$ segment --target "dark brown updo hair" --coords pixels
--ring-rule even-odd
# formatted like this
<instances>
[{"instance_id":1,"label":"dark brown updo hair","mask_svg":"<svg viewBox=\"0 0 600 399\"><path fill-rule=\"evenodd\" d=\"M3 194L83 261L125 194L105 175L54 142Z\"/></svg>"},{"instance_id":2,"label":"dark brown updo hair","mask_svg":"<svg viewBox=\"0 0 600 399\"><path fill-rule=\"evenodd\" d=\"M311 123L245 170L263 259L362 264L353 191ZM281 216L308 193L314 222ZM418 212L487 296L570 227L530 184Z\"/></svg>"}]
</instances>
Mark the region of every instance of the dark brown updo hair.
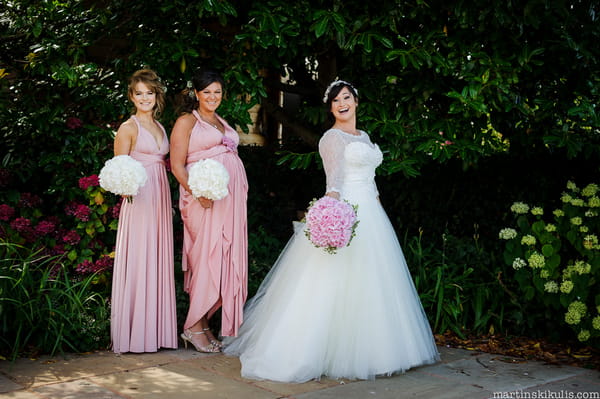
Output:
<instances>
[{"instance_id":1,"label":"dark brown updo hair","mask_svg":"<svg viewBox=\"0 0 600 399\"><path fill-rule=\"evenodd\" d=\"M153 109L153 115L156 120L165 108L166 101L165 98L165 88L156 73L150 69L142 69L135 72L129 79L128 92L128 96L131 102L135 91L136 85L141 82L145 84L148 88L154 92L156 96L156 102Z\"/></svg>"},{"instance_id":2,"label":"dark brown updo hair","mask_svg":"<svg viewBox=\"0 0 600 399\"><path fill-rule=\"evenodd\" d=\"M181 92L177 109L178 114L191 113L193 110L198 108L199 104L194 91L201 91L213 83L219 83L224 91L225 83L223 78L219 72L209 68L199 68L194 74L190 82L188 82L188 87Z\"/></svg>"}]
</instances>

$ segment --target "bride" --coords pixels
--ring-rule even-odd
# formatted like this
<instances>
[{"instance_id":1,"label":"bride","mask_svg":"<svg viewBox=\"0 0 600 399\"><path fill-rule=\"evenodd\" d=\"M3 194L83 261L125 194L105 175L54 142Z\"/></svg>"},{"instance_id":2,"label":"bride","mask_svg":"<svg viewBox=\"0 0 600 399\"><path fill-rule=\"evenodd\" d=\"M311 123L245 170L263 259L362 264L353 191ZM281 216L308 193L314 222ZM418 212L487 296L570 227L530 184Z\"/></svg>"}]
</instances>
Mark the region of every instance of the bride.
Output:
<instances>
[{"instance_id":1,"label":"bride","mask_svg":"<svg viewBox=\"0 0 600 399\"><path fill-rule=\"evenodd\" d=\"M282 252L256 294L246 305L244 320L237 337L225 339L224 353L240 357L243 378L288 382L302 382L326 376L332 378L369 379L379 375L387 375L438 361L439 357L432 333L410 275L400 246L391 223L380 203L374 179L376 167L382 162L382 153L377 145L372 143L367 133L356 128L357 90L347 81L335 81L329 85L323 99L336 122L321 138L319 148L326 175L326 195L358 205L358 224L355 236L348 247L339 248L336 254L330 254L312 244L304 234L301 224Z\"/></svg>"}]
</instances>

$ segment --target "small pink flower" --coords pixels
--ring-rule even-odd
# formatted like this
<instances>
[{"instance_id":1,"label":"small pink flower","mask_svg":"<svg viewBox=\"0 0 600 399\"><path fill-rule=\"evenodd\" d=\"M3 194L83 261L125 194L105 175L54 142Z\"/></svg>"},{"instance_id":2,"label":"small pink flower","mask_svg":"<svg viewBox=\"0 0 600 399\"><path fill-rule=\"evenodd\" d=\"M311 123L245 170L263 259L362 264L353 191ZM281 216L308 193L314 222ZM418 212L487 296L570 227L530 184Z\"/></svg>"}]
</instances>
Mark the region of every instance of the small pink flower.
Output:
<instances>
[{"instance_id":1,"label":"small pink flower","mask_svg":"<svg viewBox=\"0 0 600 399\"><path fill-rule=\"evenodd\" d=\"M78 264L76 268L76 272L80 274L88 274L93 273L94 268L94 264L91 260L87 259L84 260L84 261Z\"/></svg>"},{"instance_id":2,"label":"small pink flower","mask_svg":"<svg viewBox=\"0 0 600 399\"><path fill-rule=\"evenodd\" d=\"M81 239L81 238L77 232L73 230L69 230L71 231L66 232L62 238L63 242L64 242L70 245L75 245L79 243Z\"/></svg>"},{"instance_id":3,"label":"small pink flower","mask_svg":"<svg viewBox=\"0 0 600 399\"><path fill-rule=\"evenodd\" d=\"M29 208L33 208L37 206L41 205L42 201L40 197L34 194L26 192L20 194L20 199L18 204L20 207Z\"/></svg>"},{"instance_id":4,"label":"small pink flower","mask_svg":"<svg viewBox=\"0 0 600 399\"><path fill-rule=\"evenodd\" d=\"M87 259L77 265L76 272L80 274L89 274L93 273L106 271L111 269L113 265L113 260L110 256L106 255L102 255L96 262L92 262L91 260Z\"/></svg>"},{"instance_id":5,"label":"small pink flower","mask_svg":"<svg viewBox=\"0 0 600 399\"><path fill-rule=\"evenodd\" d=\"M121 204L122 206L122 201L118 201L111 209L110 207L110 213L113 218L118 219L120 214Z\"/></svg>"},{"instance_id":6,"label":"small pink flower","mask_svg":"<svg viewBox=\"0 0 600 399\"><path fill-rule=\"evenodd\" d=\"M449 140L446 140L443 144L444 146L449 145L451 145L455 143Z\"/></svg>"},{"instance_id":7,"label":"small pink flower","mask_svg":"<svg viewBox=\"0 0 600 399\"><path fill-rule=\"evenodd\" d=\"M82 190L86 190L89 187L98 186L99 184L99 176L94 174L89 176L80 178L79 181L79 186Z\"/></svg>"},{"instance_id":8,"label":"small pink flower","mask_svg":"<svg viewBox=\"0 0 600 399\"><path fill-rule=\"evenodd\" d=\"M71 201L65 206L64 210L66 215L70 216L74 216L76 212L77 208L79 204L77 202L73 201Z\"/></svg>"},{"instance_id":9,"label":"small pink flower","mask_svg":"<svg viewBox=\"0 0 600 399\"><path fill-rule=\"evenodd\" d=\"M49 234L55 232L56 228L56 224L53 222L48 220L44 220L39 222L35 228L35 233L40 236L48 235Z\"/></svg>"},{"instance_id":10,"label":"small pink flower","mask_svg":"<svg viewBox=\"0 0 600 399\"><path fill-rule=\"evenodd\" d=\"M111 270L113 266L114 261L113 258L107 255L102 255L95 263L95 271L102 272L102 271Z\"/></svg>"},{"instance_id":11,"label":"small pink flower","mask_svg":"<svg viewBox=\"0 0 600 399\"><path fill-rule=\"evenodd\" d=\"M81 204L79 204L75 210L73 216L82 221L89 221L91 212L90 208L88 206Z\"/></svg>"},{"instance_id":12,"label":"small pink flower","mask_svg":"<svg viewBox=\"0 0 600 399\"><path fill-rule=\"evenodd\" d=\"M12 207L6 204L0 204L0 220L3 221L7 221L11 219L14 215L15 211Z\"/></svg>"},{"instance_id":13,"label":"small pink flower","mask_svg":"<svg viewBox=\"0 0 600 399\"><path fill-rule=\"evenodd\" d=\"M229 151L233 152L237 152L237 143L232 139L227 136L223 135L222 140L222 144L226 146Z\"/></svg>"},{"instance_id":14,"label":"small pink flower","mask_svg":"<svg viewBox=\"0 0 600 399\"><path fill-rule=\"evenodd\" d=\"M61 255L65 253L67 251L63 243L57 243L53 248L52 246L51 253L53 255Z\"/></svg>"},{"instance_id":15,"label":"small pink flower","mask_svg":"<svg viewBox=\"0 0 600 399\"><path fill-rule=\"evenodd\" d=\"M10 223L11 228L21 233L30 232L31 228L31 220L25 218L20 217L15 219Z\"/></svg>"},{"instance_id":16,"label":"small pink flower","mask_svg":"<svg viewBox=\"0 0 600 399\"><path fill-rule=\"evenodd\" d=\"M66 125L68 128L73 130L79 128L83 126L83 122L78 118L74 117L68 117L66 121Z\"/></svg>"}]
</instances>

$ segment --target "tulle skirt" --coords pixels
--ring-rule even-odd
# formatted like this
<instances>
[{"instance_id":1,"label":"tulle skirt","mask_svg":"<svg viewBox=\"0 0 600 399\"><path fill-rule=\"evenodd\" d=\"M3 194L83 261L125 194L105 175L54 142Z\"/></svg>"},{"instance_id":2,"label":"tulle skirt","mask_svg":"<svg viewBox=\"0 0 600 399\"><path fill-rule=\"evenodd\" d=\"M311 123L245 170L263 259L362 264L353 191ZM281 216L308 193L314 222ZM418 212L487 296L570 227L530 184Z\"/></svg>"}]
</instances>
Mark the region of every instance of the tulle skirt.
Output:
<instances>
[{"instance_id":1,"label":"tulle skirt","mask_svg":"<svg viewBox=\"0 0 600 399\"><path fill-rule=\"evenodd\" d=\"M237 337L225 339L225 353L240 357L243 377L260 380L265 379L284 382L302 382L326 376L331 378L370 379L378 375L388 375L421 365L433 363L440 360L430 327L411 278L400 246L392 226L379 201L372 194L348 199L358 206L359 223L356 234L350 245L331 254L313 246L305 236L303 224L295 222L295 232L254 297L246 304L243 323Z\"/></svg>"}]
</instances>

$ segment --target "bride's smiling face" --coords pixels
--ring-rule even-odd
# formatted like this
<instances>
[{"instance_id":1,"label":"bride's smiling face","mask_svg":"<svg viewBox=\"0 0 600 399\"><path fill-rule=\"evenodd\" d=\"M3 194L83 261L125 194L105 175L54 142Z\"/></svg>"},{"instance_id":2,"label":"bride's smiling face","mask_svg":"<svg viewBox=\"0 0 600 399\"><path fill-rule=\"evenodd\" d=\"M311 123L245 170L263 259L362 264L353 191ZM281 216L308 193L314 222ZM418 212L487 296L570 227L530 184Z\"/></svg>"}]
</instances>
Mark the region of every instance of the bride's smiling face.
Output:
<instances>
[{"instance_id":1,"label":"bride's smiling face","mask_svg":"<svg viewBox=\"0 0 600 399\"><path fill-rule=\"evenodd\" d=\"M349 120L355 117L356 108L358 104L355 98L348 88L344 86L340 91L337 96L332 99L331 104L330 112L332 113L336 120L343 121Z\"/></svg>"}]
</instances>

